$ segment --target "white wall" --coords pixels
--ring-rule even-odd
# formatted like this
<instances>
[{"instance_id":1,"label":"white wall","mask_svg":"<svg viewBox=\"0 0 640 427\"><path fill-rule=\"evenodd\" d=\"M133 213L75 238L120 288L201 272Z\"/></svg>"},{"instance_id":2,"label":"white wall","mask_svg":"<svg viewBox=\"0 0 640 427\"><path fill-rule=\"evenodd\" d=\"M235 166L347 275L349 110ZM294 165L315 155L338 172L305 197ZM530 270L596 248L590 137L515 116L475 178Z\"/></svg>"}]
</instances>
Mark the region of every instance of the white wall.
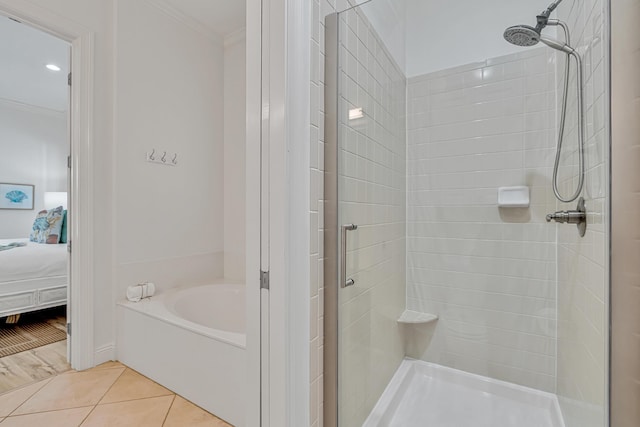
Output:
<instances>
[{"instance_id":1,"label":"white wall","mask_svg":"<svg viewBox=\"0 0 640 427\"><path fill-rule=\"evenodd\" d=\"M224 274L226 278L237 280L245 280L245 263L246 253L245 246L246 224L245 201L246 193L245 161L246 145L246 47L245 29L225 37L224 60Z\"/></svg>"},{"instance_id":2,"label":"white wall","mask_svg":"<svg viewBox=\"0 0 640 427\"><path fill-rule=\"evenodd\" d=\"M536 16L550 4L551 0L493 0L489 1L467 0L446 1L438 0L406 0L406 75L410 77L508 54L528 50L508 43L503 39L503 32L507 27L520 24L535 26ZM555 37L554 27L546 28L544 33Z\"/></svg>"},{"instance_id":3,"label":"white wall","mask_svg":"<svg viewBox=\"0 0 640 427\"><path fill-rule=\"evenodd\" d=\"M116 29L116 166L115 187L117 298L123 298L126 286L147 280L155 282L160 290L176 286L202 283L223 275L224 222L223 203L224 157L223 144L224 130L223 51L222 40L212 40L149 2L118 1ZM154 149L178 154L178 167L167 167L146 162L145 153Z\"/></svg>"},{"instance_id":4,"label":"white wall","mask_svg":"<svg viewBox=\"0 0 640 427\"><path fill-rule=\"evenodd\" d=\"M523 53L489 59L481 64L460 67L410 79L407 91L409 95L408 128L407 305L412 310L436 314L440 319L433 325L413 329L416 333L408 339L410 356L478 374L551 392L555 392L556 346L556 268L555 227L545 222L545 215L555 209L551 183L555 138L555 55L552 50L538 47ZM530 208L498 208L497 203L498 187L529 186L531 197Z\"/></svg>"},{"instance_id":5,"label":"white wall","mask_svg":"<svg viewBox=\"0 0 640 427\"><path fill-rule=\"evenodd\" d=\"M67 125L66 114L55 111L7 101L0 100L0 172L0 182L9 183L30 184L35 185L34 210L0 210L0 239L28 237L36 214L44 208L44 192L49 191L66 191L66 158L68 151Z\"/></svg>"}]
</instances>

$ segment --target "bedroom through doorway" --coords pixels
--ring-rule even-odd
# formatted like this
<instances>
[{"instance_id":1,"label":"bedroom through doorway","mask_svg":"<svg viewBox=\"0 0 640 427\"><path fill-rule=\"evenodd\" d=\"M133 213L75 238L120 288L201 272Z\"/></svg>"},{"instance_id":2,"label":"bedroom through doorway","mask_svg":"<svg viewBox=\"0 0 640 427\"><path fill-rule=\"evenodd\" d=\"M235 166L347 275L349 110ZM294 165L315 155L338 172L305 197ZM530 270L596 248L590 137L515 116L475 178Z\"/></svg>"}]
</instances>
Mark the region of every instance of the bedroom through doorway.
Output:
<instances>
[{"instance_id":1,"label":"bedroom through doorway","mask_svg":"<svg viewBox=\"0 0 640 427\"><path fill-rule=\"evenodd\" d=\"M69 191L70 119L70 63L71 45L65 41L14 19L0 15L0 160L0 393L53 376L70 369L67 331L69 278L69 258L67 232Z\"/></svg>"}]
</instances>

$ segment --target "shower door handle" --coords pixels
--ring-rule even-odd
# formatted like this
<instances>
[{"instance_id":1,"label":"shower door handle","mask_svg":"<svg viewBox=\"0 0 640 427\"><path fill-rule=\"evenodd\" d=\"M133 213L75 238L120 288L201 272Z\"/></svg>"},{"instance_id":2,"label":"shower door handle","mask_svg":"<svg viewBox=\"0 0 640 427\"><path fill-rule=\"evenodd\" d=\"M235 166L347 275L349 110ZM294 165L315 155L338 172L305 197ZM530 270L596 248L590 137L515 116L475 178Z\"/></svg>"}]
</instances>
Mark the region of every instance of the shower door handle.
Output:
<instances>
[{"instance_id":1,"label":"shower door handle","mask_svg":"<svg viewBox=\"0 0 640 427\"><path fill-rule=\"evenodd\" d=\"M346 224L341 227L341 245L340 280L340 284L341 288L345 288L354 285L355 281L351 278L347 279L346 276L346 266L347 244L347 232L357 230L358 226L354 224Z\"/></svg>"}]
</instances>

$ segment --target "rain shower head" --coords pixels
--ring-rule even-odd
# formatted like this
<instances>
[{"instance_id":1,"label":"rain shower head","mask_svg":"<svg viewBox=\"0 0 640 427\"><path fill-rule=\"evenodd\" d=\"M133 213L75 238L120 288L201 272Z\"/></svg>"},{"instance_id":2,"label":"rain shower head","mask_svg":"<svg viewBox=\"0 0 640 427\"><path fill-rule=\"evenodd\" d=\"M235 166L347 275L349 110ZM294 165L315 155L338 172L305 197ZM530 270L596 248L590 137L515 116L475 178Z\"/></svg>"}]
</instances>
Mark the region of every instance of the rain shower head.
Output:
<instances>
[{"instance_id":1,"label":"rain shower head","mask_svg":"<svg viewBox=\"0 0 640 427\"><path fill-rule=\"evenodd\" d=\"M535 28L527 25L518 25L507 28L504 33L504 38L509 42L515 45L523 47L529 47L535 45L540 41L555 49L570 53L573 49L567 49L567 45L541 35L542 30L548 25L551 25L549 18L550 15L558 6L563 0L556 0L546 8L541 14L537 16L537 25ZM558 25L557 21L553 25Z\"/></svg>"},{"instance_id":2,"label":"rain shower head","mask_svg":"<svg viewBox=\"0 0 640 427\"><path fill-rule=\"evenodd\" d=\"M539 41L554 49L559 50L565 53L570 54L574 52L574 49L565 43L558 41L542 35L534 28L526 25L518 25L507 28L504 33L505 40L517 46L528 47L536 45Z\"/></svg>"},{"instance_id":3,"label":"rain shower head","mask_svg":"<svg viewBox=\"0 0 640 427\"><path fill-rule=\"evenodd\" d=\"M518 25L507 28L504 33L504 37L506 41L515 45L525 47L536 45L540 40L541 35L535 28L525 25Z\"/></svg>"}]
</instances>

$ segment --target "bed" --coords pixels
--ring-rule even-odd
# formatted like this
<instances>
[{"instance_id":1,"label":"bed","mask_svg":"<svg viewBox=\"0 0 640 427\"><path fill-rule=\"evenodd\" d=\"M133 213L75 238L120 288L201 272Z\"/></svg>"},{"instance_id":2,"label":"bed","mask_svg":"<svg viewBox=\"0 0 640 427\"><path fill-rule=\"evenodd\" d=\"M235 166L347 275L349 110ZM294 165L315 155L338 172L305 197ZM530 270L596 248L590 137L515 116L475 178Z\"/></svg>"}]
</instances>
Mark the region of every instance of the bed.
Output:
<instances>
[{"instance_id":1,"label":"bed","mask_svg":"<svg viewBox=\"0 0 640 427\"><path fill-rule=\"evenodd\" d=\"M6 240L0 239L0 246L15 242L24 242L26 246L0 251L0 317L8 316L63 305L67 303L67 264L68 256L66 244L47 244L30 242L29 239L14 239Z\"/></svg>"}]
</instances>

